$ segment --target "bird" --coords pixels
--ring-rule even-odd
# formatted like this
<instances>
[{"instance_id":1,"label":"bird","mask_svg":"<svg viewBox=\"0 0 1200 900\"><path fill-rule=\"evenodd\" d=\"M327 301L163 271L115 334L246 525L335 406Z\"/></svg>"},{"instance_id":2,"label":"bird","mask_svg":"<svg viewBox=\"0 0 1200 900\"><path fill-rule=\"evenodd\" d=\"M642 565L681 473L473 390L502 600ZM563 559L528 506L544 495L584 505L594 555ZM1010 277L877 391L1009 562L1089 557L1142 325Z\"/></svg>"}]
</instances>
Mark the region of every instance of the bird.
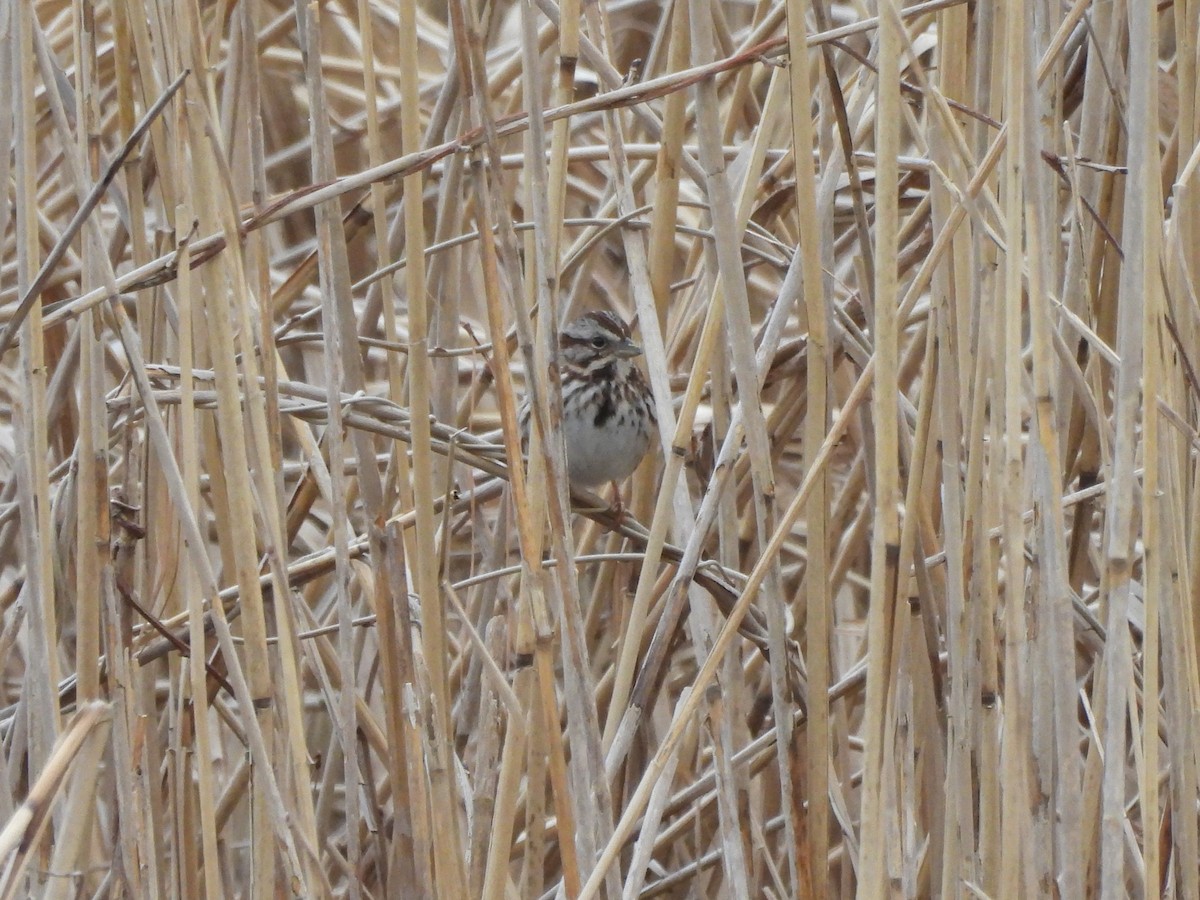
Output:
<instances>
[{"instance_id":1,"label":"bird","mask_svg":"<svg viewBox=\"0 0 1200 900\"><path fill-rule=\"evenodd\" d=\"M648 383L634 361L644 351L633 341L629 325L614 313L602 310L588 312L569 322L559 334L560 378L563 404L562 429L565 443L568 479L573 486L592 489L609 481L615 485L633 472L646 454L658 422ZM520 412L522 434L529 435L530 405L527 399Z\"/></svg>"}]
</instances>

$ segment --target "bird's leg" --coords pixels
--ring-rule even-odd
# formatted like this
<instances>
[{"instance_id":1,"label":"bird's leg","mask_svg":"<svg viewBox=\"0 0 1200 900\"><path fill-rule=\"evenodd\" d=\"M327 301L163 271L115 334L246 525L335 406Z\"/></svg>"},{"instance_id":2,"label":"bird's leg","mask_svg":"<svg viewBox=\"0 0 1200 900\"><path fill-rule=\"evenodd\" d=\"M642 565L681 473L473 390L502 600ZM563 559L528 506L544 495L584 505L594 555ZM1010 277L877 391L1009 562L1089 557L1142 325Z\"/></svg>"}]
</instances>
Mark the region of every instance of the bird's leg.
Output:
<instances>
[{"instance_id":1,"label":"bird's leg","mask_svg":"<svg viewBox=\"0 0 1200 900\"><path fill-rule=\"evenodd\" d=\"M618 481L611 481L613 496L611 508L615 515L618 522L623 522L625 515L625 510L620 491Z\"/></svg>"}]
</instances>

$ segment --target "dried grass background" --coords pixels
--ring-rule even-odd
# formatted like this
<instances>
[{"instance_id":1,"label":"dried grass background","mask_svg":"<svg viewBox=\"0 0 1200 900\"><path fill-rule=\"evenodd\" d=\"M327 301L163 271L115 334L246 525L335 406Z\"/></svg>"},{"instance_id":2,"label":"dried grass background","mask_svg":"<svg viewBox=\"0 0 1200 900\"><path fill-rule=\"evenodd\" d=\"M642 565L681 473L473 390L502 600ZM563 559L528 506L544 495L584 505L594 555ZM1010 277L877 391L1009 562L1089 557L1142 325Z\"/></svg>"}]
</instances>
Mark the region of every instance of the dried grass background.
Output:
<instances>
[{"instance_id":1,"label":"dried grass background","mask_svg":"<svg viewBox=\"0 0 1200 900\"><path fill-rule=\"evenodd\" d=\"M282 0L0 1L0 186L0 379L0 897L463 897L1200 896L1200 620L1200 403L1199 2L1124 0L678 2ZM616 498L567 492L550 367L556 324L596 306L635 320L662 425L656 452ZM521 467L514 407L532 395L540 434Z\"/></svg>"}]
</instances>

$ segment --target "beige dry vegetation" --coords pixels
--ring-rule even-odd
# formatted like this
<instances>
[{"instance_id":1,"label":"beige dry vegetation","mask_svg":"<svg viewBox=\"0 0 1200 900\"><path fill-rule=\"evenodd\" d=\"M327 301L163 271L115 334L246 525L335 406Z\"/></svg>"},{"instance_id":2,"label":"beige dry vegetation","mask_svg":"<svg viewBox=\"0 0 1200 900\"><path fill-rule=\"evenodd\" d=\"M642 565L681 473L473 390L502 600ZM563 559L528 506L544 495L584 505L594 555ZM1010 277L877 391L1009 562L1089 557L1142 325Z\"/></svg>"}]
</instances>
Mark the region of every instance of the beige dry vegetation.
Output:
<instances>
[{"instance_id":1,"label":"beige dry vegetation","mask_svg":"<svg viewBox=\"0 0 1200 900\"><path fill-rule=\"evenodd\" d=\"M1196 598L1200 595L1200 240L1197 0L1088 0L777 2L278 0L0 1L0 186L0 380L0 897L467 897L1200 896L1200 687ZM555 452L515 468L514 405L529 391L553 447L558 400L547 376L554 324L597 305L636 320L662 428L657 452L622 490L626 508L566 488Z\"/></svg>"}]
</instances>

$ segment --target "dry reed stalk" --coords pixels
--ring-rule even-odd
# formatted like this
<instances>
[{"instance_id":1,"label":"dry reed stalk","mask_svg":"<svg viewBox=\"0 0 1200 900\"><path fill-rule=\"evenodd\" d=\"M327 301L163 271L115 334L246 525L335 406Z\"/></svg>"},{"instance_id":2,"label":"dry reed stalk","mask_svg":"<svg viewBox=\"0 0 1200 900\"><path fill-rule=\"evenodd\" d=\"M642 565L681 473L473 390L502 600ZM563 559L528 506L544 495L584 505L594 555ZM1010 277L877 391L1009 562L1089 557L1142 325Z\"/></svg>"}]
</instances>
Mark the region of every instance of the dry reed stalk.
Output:
<instances>
[{"instance_id":1,"label":"dry reed stalk","mask_svg":"<svg viewBox=\"0 0 1200 900\"><path fill-rule=\"evenodd\" d=\"M1011 2L563 3L260 2L41 0L0 5L0 64L14 101L0 116L0 347L7 402L0 420L0 896L875 896L1200 895L1198 578L1200 151L1200 3ZM635 320L658 415L657 455L624 488L625 512L567 486L551 361L559 322L596 305ZM527 395L537 424L525 466L515 409Z\"/></svg>"}]
</instances>

